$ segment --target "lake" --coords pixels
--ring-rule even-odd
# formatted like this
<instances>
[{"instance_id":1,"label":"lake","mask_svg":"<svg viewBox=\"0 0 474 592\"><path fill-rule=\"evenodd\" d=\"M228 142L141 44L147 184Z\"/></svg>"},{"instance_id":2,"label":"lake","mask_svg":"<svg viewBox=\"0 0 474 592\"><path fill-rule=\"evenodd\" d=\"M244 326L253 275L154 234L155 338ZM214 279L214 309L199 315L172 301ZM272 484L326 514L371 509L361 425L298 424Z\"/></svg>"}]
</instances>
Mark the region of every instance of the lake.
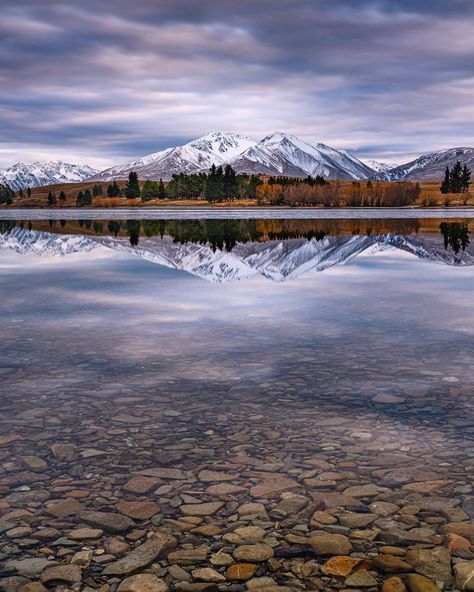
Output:
<instances>
[{"instance_id":1,"label":"lake","mask_svg":"<svg viewBox=\"0 0 474 592\"><path fill-rule=\"evenodd\" d=\"M3 589L38 580L45 567L67 561L45 585L67 581L76 588L81 566L83 586L108 592L131 572L158 575L171 590L376 590L391 576L422 575L446 590L452 590L458 560L474 568L474 402L474 240L474 211L372 211L339 213L333 211L215 212L19 211L0 212L0 369L1 391L0 450L0 530Z\"/></svg>"}]
</instances>

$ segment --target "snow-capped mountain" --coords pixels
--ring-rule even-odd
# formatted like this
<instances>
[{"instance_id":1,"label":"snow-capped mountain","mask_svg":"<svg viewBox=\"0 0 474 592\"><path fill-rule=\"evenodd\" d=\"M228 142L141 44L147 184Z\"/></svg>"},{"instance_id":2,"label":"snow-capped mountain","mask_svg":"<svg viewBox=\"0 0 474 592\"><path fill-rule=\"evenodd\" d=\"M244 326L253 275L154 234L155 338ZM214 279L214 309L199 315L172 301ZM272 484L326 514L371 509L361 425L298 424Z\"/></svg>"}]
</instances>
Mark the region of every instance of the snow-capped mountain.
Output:
<instances>
[{"instance_id":1,"label":"snow-capped mountain","mask_svg":"<svg viewBox=\"0 0 474 592\"><path fill-rule=\"evenodd\" d=\"M252 174L259 174L293 176L299 177L308 175L315 176L320 175L326 178L355 179L365 179L373 175L373 170L344 150L336 150L321 143L313 145L290 134L275 132L230 161L230 163L236 171Z\"/></svg>"},{"instance_id":2,"label":"snow-capped mountain","mask_svg":"<svg viewBox=\"0 0 474 592\"><path fill-rule=\"evenodd\" d=\"M7 184L15 191L22 189L54 184L80 182L85 180L98 172L96 170L87 165L79 165L58 161L42 162L38 161L30 164L17 163L6 169L0 169L0 184Z\"/></svg>"},{"instance_id":3,"label":"snow-capped mountain","mask_svg":"<svg viewBox=\"0 0 474 592\"><path fill-rule=\"evenodd\" d=\"M390 248L402 250L420 258L447 265L474 265L474 243L458 253L444 247L442 237L438 235L411 235L389 234L370 236L327 236L321 240L292 239L281 241L238 243L231 252L215 250L208 244L187 243L183 244L174 242L171 236L146 238L142 236L138 246L132 247L126 237L67 235L29 230L16 227L12 231L0 234L0 248L8 248L20 254L52 255L61 256L77 252L89 252L100 247L105 247L118 251L129 253L156 264L185 271L208 281L216 283L226 283L242 280L259 275L276 282L288 281L309 272L323 271L333 266L343 264L362 253L370 254Z\"/></svg>"},{"instance_id":4,"label":"snow-capped mountain","mask_svg":"<svg viewBox=\"0 0 474 592\"><path fill-rule=\"evenodd\" d=\"M222 165L231 164L238 173L245 173L292 176L322 175L327 178L358 179L365 179L373 176L375 171L344 150L336 150L323 144L311 144L292 135L279 132L269 135L258 143L247 137L232 133L217 132L202 137L187 144L149 155L131 163L110 168L94 176L91 181L100 180L126 179L130 171L136 171L141 179L160 179L169 180L174 173L186 173L207 172L212 165Z\"/></svg>"},{"instance_id":5,"label":"snow-capped mountain","mask_svg":"<svg viewBox=\"0 0 474 592\"><path fill-rule=\"evenodd\" d=\"M144 157L136 161L120 166L109 168L94 176L91 180L103 180L126 179L131 171L136 171L141 179L160 179L169 180L174 173L194 173L208 170L213 164L217 166L224 165L233 158L255 144L250 138L234 133L215 132L202 137L182 146L167 149Z\"/></svg>"},{"instance_id":6,"label":"snow-capped mountain","mask_svg":"<svg viewBox=\"0 0 474 592\"><path fill-rule=\"evenodd\" d=\"M425 154L414 160L409 162L379 173L373 177L377 179L390 181L411 180L441 180L444 176L446 166L452 167L458 160L472 169L474 166L474 148L470 147L459 147Z\"/></svg>"},{"instance_id":7,"label":"snow-capped mountain","mask_svg":"<svg viewBox=\"0 0 474 592\"><path fill-rule=\"evenodd\" d=\"M399 166L398 164L381 162L376 160L372 160L368 159L370 160L364 160L364 163L370 168L378 173L381 173L386 172Z\"/></svg>"}]
</instances>

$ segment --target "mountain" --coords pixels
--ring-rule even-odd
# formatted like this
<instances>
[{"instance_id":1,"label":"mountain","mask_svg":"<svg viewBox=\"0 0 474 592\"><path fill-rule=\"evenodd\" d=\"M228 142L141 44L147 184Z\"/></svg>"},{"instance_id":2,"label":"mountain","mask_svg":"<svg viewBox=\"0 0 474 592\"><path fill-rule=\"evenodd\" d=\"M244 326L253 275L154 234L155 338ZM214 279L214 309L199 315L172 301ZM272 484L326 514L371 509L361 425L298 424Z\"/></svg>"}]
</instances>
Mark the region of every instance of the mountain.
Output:
<instances>
[{"instance_id":1,"label":"mountain","mask_svg":"<svg viewBox=\"0 0 474 592\"><path fill-rule=\"evenodd\" d=\"M8 248L22 255L31 254L61 256L78 252L89 252L100 247L128 253L156 264L185 271L213 283L229 283L260 275L274 282L282 282L294 279L308 272L323 271L336 265L340 265L363 253L372 254L378 251L393 248L407 252L419 258L446 265L474 265L474 243L457 254L451 249L445 249L441 235L412 235L388 234L369 236L327 236L321 240L291 239L284 241L237 243L231 252L215 250L208 244L174 242L171 236L146 238L142 236L138 246L132 247L127 237L67 235L29 230L16 227L9 232L0 233L0 248Z\"/></svg>"},{"instance_id":2,"label":"mountain","mask_svg":"<svg viewBox=\"0 0 474 592\"><path fill-rule=\"evenodd\" d=\"M169 180L174 173L188 173L207 172L212 165L222 165L231 164L238 173L296 176L321 175L327 178L356 179L365 179L374 175L374 170L343 150L339 151L322 144L311 144L292 135L279 132L269 135L258 143L244 136L232 133L215 132L184 145L151 154L131 163L110 168L92 177L91 181L121 179L127 178L130 171L136 171L141 179L160 179Z\"/></svg>"},{"instance_id":3,"label":"mountain","mask_svg":"<svg viewBox=\"0 0 474 592\"><path fill-rule=\"evenodd\" d=\"M389 181L412 180L422 181L425 180L442 180L445 172L446 166L452 167L458 159L463 164L465 163L470 169L474 169L474 148L470 147L459 147L426 154L405 164L378 173L372 178Z\"/></svg>"},{"instance_id":4,"label":"mountain","mask_svg":"<svg viewBox=\"0 0 474 592\"><path fill-rule=\"evenodd\" d=\"M5 169L0 169L0 184L7 184L15 191L22 189L54 184L80 182L85 180L98 172L96 170L86 165L79 165L58 161L42 162L38 161L30 164L17 163L10 167Z\"/></svg>"},{"instance_id":5,"label":"mountain","mask_svg":"<svg viewBox=\"0 0 474 592\"><path fill-rule=\"evenodd\" d=\"M375 160L364 160L364 163L370 168L378 173L383 173L388 171L400 165L394 164L386 163Z\"/></svg>"},{"instance_id":6,"label":"mountain","mask_svg":"<svg viewBox=\"0 0 474 592\"><path fill-rule=\"evenodd\" d=\"M233 133L215 132L202 137L182 146L167 149L163 151L151 154L131 163L110 168L95 175L91 180L96 181L103 180L126 179L130 171L136 171L141 179L160 179L169 180L174 173L194 173L208 170L213 164L217 166L224 165L234 157L255 144L250 138Z\"/></svg>"},{"instance_id":7,"label":"mountain","mask_svg":"<svg viewBox=\"0 0 474 592\"><path fill-rule=\"evenodd\" d=\"M313 145L292 135L276 131L231 160L230 163L237 172L256 174L279 175L301 177L309 175L314 176L320 175L330 179L338 178L343 179L366 179L373 175L373 170L344 150L336 150L321 143Z\"/></svg>"}]
</instances>

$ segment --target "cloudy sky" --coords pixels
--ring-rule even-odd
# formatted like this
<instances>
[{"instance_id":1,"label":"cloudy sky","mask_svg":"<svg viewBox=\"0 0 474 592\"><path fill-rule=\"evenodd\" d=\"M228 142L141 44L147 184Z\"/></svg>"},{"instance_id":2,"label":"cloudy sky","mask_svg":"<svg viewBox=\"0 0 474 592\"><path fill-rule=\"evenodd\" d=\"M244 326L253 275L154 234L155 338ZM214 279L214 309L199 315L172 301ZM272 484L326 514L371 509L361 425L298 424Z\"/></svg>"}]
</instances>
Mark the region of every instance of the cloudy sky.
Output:
<instances>
[{"instance_id":1,"label":"cloudy sky","mask_svg":"<svg viewBox=\"0 0 474 592\"><path fill-rule=\"evenodd\" d=\"M474 2L470 0L93 0L0 0L0 166L37 159L60 159L87 163L101 168L182 143L214 130L237 131L258 139L275 130L288 131L310 141L321 141L338 148L347 148L360 157L402 162L423 152L455 146L474 146Z\"/></svg>"}]
</instances>

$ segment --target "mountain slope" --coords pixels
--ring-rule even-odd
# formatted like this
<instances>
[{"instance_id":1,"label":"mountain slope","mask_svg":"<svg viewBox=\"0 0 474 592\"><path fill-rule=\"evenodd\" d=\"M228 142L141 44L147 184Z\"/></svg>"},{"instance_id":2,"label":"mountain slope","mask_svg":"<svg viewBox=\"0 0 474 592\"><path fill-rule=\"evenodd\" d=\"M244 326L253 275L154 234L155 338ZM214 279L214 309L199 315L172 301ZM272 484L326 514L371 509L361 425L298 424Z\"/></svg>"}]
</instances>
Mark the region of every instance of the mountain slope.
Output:
<instances>
[{"instance_id":1,"label":"mountain slope","mask_svg":"<svg viewBox=\"0 0 474 592\"><path fill-rule=\"evenodd\" d=\"M94 176L91 180L101 180L126 179L130 171L136 171L141 179L160 179L169 180L174 173L190 173L207 172L212 165L222 165L231 164L238 173L296 176L321 175L327 178L356 179L365 179L373 176L375 171L345 151L336 150L323 144L311 144L292 135L279 132L271 134L258 143L246 137L231 133L216 132L193 141L187 144L149 155L131 163L110 168Z\"/></svg>"},{"instance_id":2,"label":"mountain slope","mask_svg":"<svg viewBox=\"0 0 474 592\"><path fill-rule=\"evenodd\" d=\"M280 132L276 132L268 136L261 141L230 161L230 163L237 172L253 174L261 174L303 177L308 175L315 176L320 175L326 178L357 179L364 179L373 175L373 170L345 151L339 151L323 144L312 145L292 135Z\"/></svg>"},{"instance_id":3,"label":"mountain slope","mask_svg":"<svg viewBox=\"0 0 474 592\"><path fill-rule=\"evenodd\" d=\"M395 164L391 164L374 160L364 160L364 163L370 168L378 173L383 173L395 168L399 166L400 165Z\"/></svg>"},{"instance_id":4,"label":"mountain slope","mask_svg":"<svg viewBox=\"0 0 474 592\"><path fill-rule=\"evenodd\" d=\"M30 164L18 163L6 169L0 169L0 184L7 184L15 191L29 187L31 188L48 185L72 182L82 182L98 172L87 165L78 165L60 161L40 162L38 161Z\"/></svg>"},{"instance_id":5,"label":"mountain slope","mask_svg":"<svg viewBox=\"0 0 474 592\"><path fill-rule=\"evenodd\" d=\"M90 180L103 180L126 179L130 171L136 171L141 179L160 179L169 180L174 173L194 173L208 170L213 165L223 165L234 157L256 143L249 138L233 133L215 132L197 139L187 144L148 155L136 161L120 166L109 168L96 175Z\"/></svg>"},{"instance_id":6,"label":"mountain slope","mask_svg":"<svg viewBox=\"0 0 474 592\"><path fill-rule=\"evenodd\" d=\"M427 180L442 180L445 172L446 166L452 167L458 159L463 165L465 163L471 170L474 166L474 148L470 147L460 147L441 151L425 154L414 160L391 169L379 173L374 176L375 179L391 181L410 180L416 180L420 181Z\"/></svg>"},{"instance_id":7,"label":"mountain slope","mask_svg":"<svg viewBox=\"0 0 474 592\"><path fill-rule=\"evenodd\" d=\"M138 247L132 247L127 237L66 235L28 230L16 227L11 232L0 234L0 248L7 248L21 254L52 255L61 256L77 252L88 252L104 246L117 251L125 252L157 264L184 271L214 283L228 283L259 275L276 282L288 281L311 271L321 271L342 264L363 253L371 254L377 251L392 248L405 251L417 257L446 265L474 265L474 244L468 246L464 252L455 253L450 249L445 249L441 237L433 235L404 235L390 234L371 236L330 236L320 240L292 239L284 241L274 241L247 243L238 243L231 252L215 250L209 245L193 243L179 244L168 236L163 237L141 238Z\"/></svg>"}]
</instances>

